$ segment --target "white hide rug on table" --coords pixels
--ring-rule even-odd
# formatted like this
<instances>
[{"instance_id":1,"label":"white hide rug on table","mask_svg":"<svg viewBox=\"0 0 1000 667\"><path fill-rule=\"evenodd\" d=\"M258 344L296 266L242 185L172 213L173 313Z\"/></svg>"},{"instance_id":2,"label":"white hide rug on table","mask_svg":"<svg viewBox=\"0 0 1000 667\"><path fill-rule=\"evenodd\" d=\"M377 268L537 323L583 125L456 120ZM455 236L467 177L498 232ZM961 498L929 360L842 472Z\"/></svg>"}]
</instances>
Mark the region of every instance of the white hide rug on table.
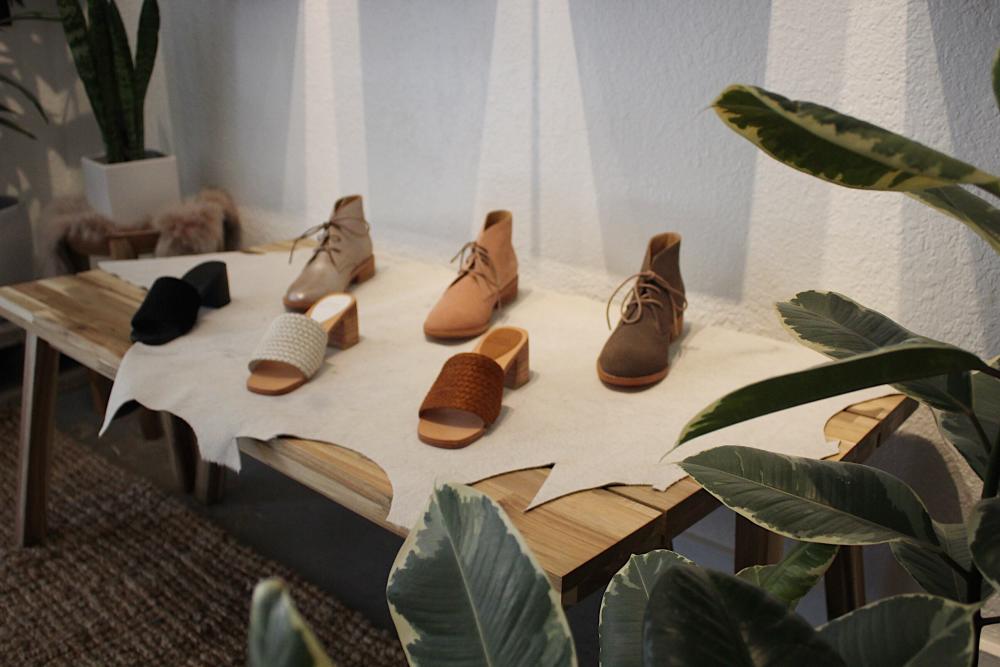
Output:
<instances>
[{"instance_id":1,"label":"white hide rug on table","mask_svg":"<svg viewBox=\"0 0 1000 667\"><path fill-rule=\"evenodd\" d=\"M743 444L782 453L818 458L835 453L837 444L826 442L823 431L827 419L850 404L890 393L882 387L824 400L739 424L699 438L665 456L684 425L699 410L726 393L748 383L826 361L822 355L799 346L716 327L702 327L694 320L675 349L671 372L663 382L645 391L625 392L608 389L596 378L595 361L607 336L603 302L522 285L520 297L496 317L494 325L513 324L529 331L531 379L523 388L505 391L501 416L484 437L462 450L430 448L417 439L417 410L447 357L474 348L475 341L445 345L424 339L422 321L454 275L452 268L377 254L377 276L352 290L358 301L361 342L348 350L329 349L324 365L309 383L286 395L271 397L246 391L247 360L272 319L284 312L280 298L296 276L312 250L302 249L290 265L287 253L249 254L239 253L103 262L101 268L145 288L161 275L179 276L198 263L215 258L227 263L232 302L219 310L203 309L191 333L162 346L133 345L122 360L108 405L104 428L122 404L133 398L148 408L174 413L193 427L203 459L239 469L238 436L266 440L282 435L333 443L361 452L384 469L394 489L388 521L409 528L419 516L436 481L470 483L504 472L555 464L533 506L575 491L616 483L651 484L661 490L685 477L683 471L671 462L719 444ZM687 319L697 318L696 295Z\"/></svg>"}]
</instances>

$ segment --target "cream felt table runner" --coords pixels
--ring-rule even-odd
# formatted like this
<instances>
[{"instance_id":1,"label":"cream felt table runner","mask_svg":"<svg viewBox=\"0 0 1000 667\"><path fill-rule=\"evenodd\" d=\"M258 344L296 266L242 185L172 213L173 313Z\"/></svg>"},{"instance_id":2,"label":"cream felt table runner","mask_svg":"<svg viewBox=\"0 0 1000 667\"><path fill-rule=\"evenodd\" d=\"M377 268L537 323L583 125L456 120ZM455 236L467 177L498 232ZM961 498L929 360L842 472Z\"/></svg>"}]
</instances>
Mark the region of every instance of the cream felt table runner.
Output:
<instances>
[{"instance_id":1,"label":"cream felt table runner","mask_svg":"<svg viewBox=\"0 0 1000 667\"><path fill-rule=\"evenodd\" d=\"M663 489L685 476L672 462L718 444L742 444L800 456L823 457L837 450L822 434L827 419L849 404L889 393L885 386L830 399L763 417L702 437L664 456L689 418L718 397L749 382L823 362L825 357L793 343L784 343L721 328L699 326L695 318L675 351L671 373L661 384L640 392L613 391L596 377L595 360L607 335L602 302L523 285L518 301L502 311L494 323L524 327L530 334L531 381L519 389L506 391L501 416L484 437L463 450L436 449L419 442L416 433L418 407L447 357L474 348L475 341L446 345L426 340L421 329L424 317L455 274L449 268L379 254L377 276L353 290L358 302L361 342L348 350L329 349L324 365L310 382L288 395L271 397L246 391L247 362L269 322L283 311L280 298L311 252L302 249L291 264L282 252L259 255L236 253L102 263L101 268L146 288L160 275L178 276L202 261L219 258L227 263L233 302L218 310L203 309L193 332L162 346L132 345L122 361L109 402L104 428L121 405L132 398L152 409L168 411L186 420L196 433L203 458L239 470L238 436L266 440L283 434L337 444L358 451L382 467L393 486L393 501L387 520L405 527L415 523L436 481L472 482L504 472L553 464L554 469L534 500L535 505L572 492L613 483L650 484ZM688 320L698 314L695 296Z\"/></svg>"}]
</instances>

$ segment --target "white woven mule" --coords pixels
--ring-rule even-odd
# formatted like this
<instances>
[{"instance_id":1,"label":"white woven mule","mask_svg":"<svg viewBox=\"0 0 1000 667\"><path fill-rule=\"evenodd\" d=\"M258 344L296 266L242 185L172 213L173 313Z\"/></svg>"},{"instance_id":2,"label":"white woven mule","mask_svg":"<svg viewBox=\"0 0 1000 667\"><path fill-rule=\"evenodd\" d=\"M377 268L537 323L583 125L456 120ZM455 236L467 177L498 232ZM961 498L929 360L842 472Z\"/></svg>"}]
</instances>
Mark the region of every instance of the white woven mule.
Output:
<instances>
[{"instance_id":1,"label":"white woven mule","mask_svg":"<svg viewBox=\"0 0 1000 667\"><path fill-rule=\"evenodd\" d=\"M305 314L287 313L279 316L273 320L249 362L250 375L247 381L247 389L252 392L268 395L280 395L294 390L309 380L322 366L328 344L345 350L359 342L357 303L350 294L333 293L320 298Z\"/></svg>"}]
</instances>

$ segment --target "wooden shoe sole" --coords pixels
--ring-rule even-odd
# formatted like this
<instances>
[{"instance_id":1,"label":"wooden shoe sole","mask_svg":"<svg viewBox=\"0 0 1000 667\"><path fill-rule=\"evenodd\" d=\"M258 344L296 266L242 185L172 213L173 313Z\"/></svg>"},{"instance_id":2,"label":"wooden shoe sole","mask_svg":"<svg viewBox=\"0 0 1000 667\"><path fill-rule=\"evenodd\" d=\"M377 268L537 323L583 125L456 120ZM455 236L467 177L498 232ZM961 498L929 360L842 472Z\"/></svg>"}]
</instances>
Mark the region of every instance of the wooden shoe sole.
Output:
<instances>
[{"instance_id":1,"label":"wooden shoe sole","mask_svg":"<svg viewBox=\"0 0 1000 667\"><path fill-rule=\"evenodd\" d=\"M597 367L597 373L601 381L608 385L611 385L616 387L631 388L643 387L655 384L664 379L669 373L669 366L658 372L644 376L630 377L617 376L606 372L601 366L598 360Z\"/></svg>"}]
</instances>

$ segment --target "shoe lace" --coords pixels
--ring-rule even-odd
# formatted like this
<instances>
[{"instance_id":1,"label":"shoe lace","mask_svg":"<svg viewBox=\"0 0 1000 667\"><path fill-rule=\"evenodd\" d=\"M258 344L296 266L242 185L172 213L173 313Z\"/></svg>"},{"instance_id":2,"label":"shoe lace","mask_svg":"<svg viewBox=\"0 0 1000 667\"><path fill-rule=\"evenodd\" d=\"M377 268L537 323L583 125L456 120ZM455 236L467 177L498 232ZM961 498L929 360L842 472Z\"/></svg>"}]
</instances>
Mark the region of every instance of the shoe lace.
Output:
<instances>
[{"instance_id":1,"label":"shoe lace","mask_svg":"<svg viewBox=\"0 0 1000 667\"><path fill-rule=\"evenodd\" d=\"M291 263L294 252L299 242L322 232L319 242L307 264L311 263L319 253L325 252L334 266L339 269L335 256L343 251L338 245L347 237L362 238L370 232L370 224L362 218L349 216L335 216L326 221L309 228L293 240L289 256L289 263ZM342 221L353 221L362 223L363 228L359 230L342 224Z\"/></svg>"},{"instance_id":2,"label":"shoe lace","mask_svg":"<svg viewBox=\"0 0 1000 667\"><path fill-rule=\"evenodd\" d=\"M671 305L672 317L675 319L683 313L687 306L686 298L683 292L670 284L653 271L648 270L639 272L628 277L613 291L606 304L606 319L609 329L611 329L610 311L613 302L619 291L634 279L635 281L626 293L620 308L620 323L633 324L642 318L644 307L649 306L660 327L659 314L663 307L662 301L657 297L665 293Z\"/></svg>"},{"instance_id":3,"label":"shoe lace","mask_svg":"<svg viewBox=\"0 0 1000 667\"><path fill-rule=\"evenodd\" d=\"M459 272L456 282L467 274L471 274L484 280L494 293L495 299L494 308L500 308L500 292L499 277L487 249L475 241L470 241L463 245L451 260L452 263L459 261Z\"/></svg>"}]
</instances>

